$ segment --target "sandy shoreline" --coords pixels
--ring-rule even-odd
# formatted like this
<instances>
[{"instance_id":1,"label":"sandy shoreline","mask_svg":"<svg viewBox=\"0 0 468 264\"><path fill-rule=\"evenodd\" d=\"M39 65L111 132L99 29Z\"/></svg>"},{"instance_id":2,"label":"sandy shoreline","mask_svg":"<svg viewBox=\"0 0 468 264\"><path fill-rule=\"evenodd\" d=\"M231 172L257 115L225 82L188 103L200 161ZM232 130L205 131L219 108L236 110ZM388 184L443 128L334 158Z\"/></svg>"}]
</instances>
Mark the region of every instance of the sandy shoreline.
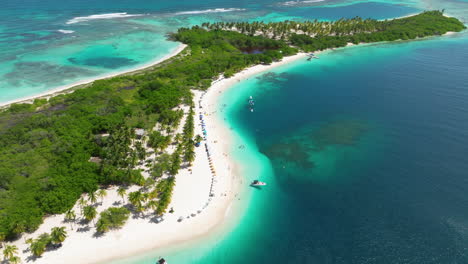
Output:
<instances>
[{"instance_id":1,"label":"sandy shoreline","mask_svg":"<svg viewBox=\"0 0 468 264\"><path fill-rule=\"evenodd\" d=\"M195 122L195 134L202 134L201 121L199 117L200 111L203 115L208 134L207 143L212 154L212 161L216 170L214 196L210 199L209 195L212 176L207 155L203 145L196 149L196 158L191 172L187 169L182 169L176 177L176 184L171 205L176 211L172 214L168 213L164 217L164 222L154 224L152 216L141 218L130 218L122 229L109 232L101 237L94 237L95 229L94 224L84 225L64 223L64 215L56 215L45 218L44 223L34 233L25 235L13 243L19 248L19 255L24 263L50 264L57 263L81 264L86 263L100 263L141 254L209 236L215 228L223 226L231 217L233 213L230 209L237 198L242 182L242 177L238 172L238 165L229 158L229 154L232 147L232 133L219 117L217 113L219 107L218 99L221 94L234 84L257 74L302 58L306 58L307 54L301 53L268 65L257 65L244 70L229 78L215 81L206 93L195 91L195 100L197 108ZM48 251L40 258L32 260L25 239L34 238L56 226L66 226L68 237L60 249L53 251ZM112 206L121 206L122 199L117 194L115 185L107 190L108 194L97 208L98 212ZM80 210L77 204L74 209L79 220ZM132 186L127 192L138 190L137 186ZM82 254L85 252L99 252L99 254ZM185 218L181 223L177 221L181 216ZM177 53L186 46L178 48ZM192 214L197 215L187 219Z\"/></svg>"},{"instance_id":2,"label":"sandy shoreline","mask_svg":"<svg viewBox=\"0 0 468 264\"><path fill-rule=\"evenodd\" d=\"M67 85L62 86L33 95L4 102L0 102L0 109L14 103L32 103L34 99L43 98L49 98L61 94L72 92L80 86L89 84L97 80L105 79L142 70L153 66L159 64L164 61L180 53L187 45L183 44L179 44L176 48L166 55L161 58L153 60L138 67L123 71L119 72L111 73L78 81Z\"/></svg>"}]
</instances>

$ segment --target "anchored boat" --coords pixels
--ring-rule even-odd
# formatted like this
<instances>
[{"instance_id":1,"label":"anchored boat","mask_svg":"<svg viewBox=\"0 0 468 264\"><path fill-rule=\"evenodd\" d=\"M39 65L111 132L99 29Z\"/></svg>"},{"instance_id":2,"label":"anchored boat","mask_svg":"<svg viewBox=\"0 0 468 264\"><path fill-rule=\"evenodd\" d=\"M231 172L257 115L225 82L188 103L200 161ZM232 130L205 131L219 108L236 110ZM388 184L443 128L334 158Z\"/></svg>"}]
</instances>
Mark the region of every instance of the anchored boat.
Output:
<instances>
[{"instance_id":1,"label":"anchored boat","mask_svg":"<svg viewBox=\"0 0 468 264\"><path fill-rule=\"evenodd\" d=\"M155 263L158 264L168 264L166 260L163 258L159 258L159 260Z\"/></svg>"},{"instance_id":2,"label":"anchored boat","mask_svg":"<svg viewBox=\"0 0 468 264\"><path fill-rule=\"evenodd\" d=\"M251 184L251 186L265 186L268 185L264 182L262 182L258 180L254 180Z\"/></svg>"},{"instance_id":3,"label":"anchored boat","mask_svg":"<svg viewBox=\"0 0 468 264\"><path fill-rule=\"evenodd\" d=\"M253 108L255 104L255 101L254 101L252 96L250 96L248 100L249 105L249 109L252 113L254 110L254 108Z\"/></svg>"}]
</instances>

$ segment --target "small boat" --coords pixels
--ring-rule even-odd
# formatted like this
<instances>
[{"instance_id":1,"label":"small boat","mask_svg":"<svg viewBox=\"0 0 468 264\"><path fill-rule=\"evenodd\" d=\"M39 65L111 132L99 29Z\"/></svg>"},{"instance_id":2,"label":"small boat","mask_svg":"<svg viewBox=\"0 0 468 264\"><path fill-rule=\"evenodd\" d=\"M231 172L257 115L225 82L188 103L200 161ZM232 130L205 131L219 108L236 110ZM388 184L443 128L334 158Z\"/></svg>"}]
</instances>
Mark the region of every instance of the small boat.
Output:
<instances>
[{"instance_id":1,"label":"small boat","mask_svg":"<svg viewBox=\"0 0 468 264\"><path fill-rule=\"evenodd\" d=\"M265 186L268 185L264 182L262 182L258 180L255 180L249 185L254 186Z\"/></svg>"},{"instance_id":2,"label":"small boat","mask_svg":"<svg viewBox=\"0 0 468 264\"><path fill-rule=\"evenodd\" d=\"M309 59L315 58L313 59L318 59L320 58L313 53L309 53L311 54L308 54Z\"/></svg>"},{"instance_id":3,"label":"small boat","mask_svg":"<svg viewBox=\"0 0 468 264\"><path fill-rule=\"evenodd\" d=\"M159 258L159 260L155 263L158 264L168 264L166 260L163 258Z\"/></svg>"}]
</instances>

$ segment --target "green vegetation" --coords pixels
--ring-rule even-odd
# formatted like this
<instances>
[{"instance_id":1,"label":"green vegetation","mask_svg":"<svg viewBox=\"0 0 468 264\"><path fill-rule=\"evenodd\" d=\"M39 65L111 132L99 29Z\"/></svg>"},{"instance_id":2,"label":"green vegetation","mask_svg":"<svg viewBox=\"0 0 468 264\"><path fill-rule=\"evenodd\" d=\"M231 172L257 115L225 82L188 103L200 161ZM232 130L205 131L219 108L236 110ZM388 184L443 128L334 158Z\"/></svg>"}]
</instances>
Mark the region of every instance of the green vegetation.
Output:
<instances>
[{"instance_id":1,"label":"green vegetation","mask_svg":"<svg viewBox=\"0 0 468 264\"><path fill-rule=\"evenodd\" d=\"M117 191L118 195L122 198L123 202L124 203L125 203L126 189L123 187L119 187Z\"/></svg>"},{"instance_id":2,"label":"green vegetation","mask_svg":"<svg viewBox=\"0 0 468 264\"><path fill-rule=\"evenodd\" d=\"M100 213L100 217L96 224L97 228L97 231L103 233L108 231L111 229L115 229L119 228L123 226L127 220L130 214L129 210L123 207L117 208L119 207L112 207Z\"/></svg>"},{"instance_id":3,"label":"green vegetation","mask_svg":"<svg viewBox=\"0 0 468 264\"><path fill-rule=\"evenodd\" d=\"M236 23L227 23L221 22L212 24L204 22L203 27L212 30L233 30L252 35L260 35L268 38L285 40L292 45L300 48L305 51L314 51L323 50L329 48L343 47L350 43L365 43L385 41L405 40L445 34L450 31L458 32L466 28L463 23L455 18L451 18L443 16L443 11L427 11L414 16L398 19L380 21L372 19L363 19L359 17L348 19L341 19L333 22L307 21L303 22L291 21L268 23L258 22L248 23L244 22Z\"/></svg>"},{"instance_id":4,"label":"green vegetation","mask_svg":"<svg viewBox=\"0 0 468 264\"><path fill-rule=\"evenodd\" d=\"M3 250L3 254L4 260L10 260L18 253L18 249L17 246L13 245L5 245L4 249Z\"/></svg>"},{"instance_id":5,"label":"green vegetation","mask_svg":"<svg viewBox=\"0 0 468 264\"><path fill-rule=\"evenodd\" d=\"M175 179L174 177L170 177L159 182L156 188L159 192L158 194L159 202L155 213L158 215L165 213L171 201L172 195L172 191L175 185Z\"/></svg>"},{"instance_id":6,"label":"green vegetation","mask_svg":"<svg viewBox=\"0 0 468 264\"><path fill-rule=\"evenodd\" d=\"M171 142L171 136L165 136L160 133L162 132L157 131L153 131L149 136L149 141L148 139L147 145L152 148L156 150L154 151L162 151L168 147Z\"/></svg>"},{"instance_id":7,"label":"green vegetation","mask_svg":"<svg viewBox=\"0 0 468 264\"><path fill-rule=\"evenodd\" d=\"M34 256L38 257L42 256L49 246L59 246L65 240L67 236L67 232L65 231L65 227L55 227L51 229L51 234L47 233L44 233L40 235L37 239L28 239L25 243L29 244L29 248L31 252Z\"/></svg>"},{"instance_id":8,"label":"green vegetation","mask_svg":"<svg viewBox=\"0 0 468 264\"><path fill-rule=\"evenodd\" d=\"M65 218L64 220L70 223L70 226L73 231L73 224L76 219L76 215L74 211L72 210L70 210L65 213Z\"/></svg>"},{"instance_id":9,"label":"green vegetation","mask_svg":"<svg viewBox=\"0 0 468 264\"><path fill-rule=\"evenodd\" d=\"M0 236L11 240L26 231L34 231L42 222L43 217L48 214L64 213L71 209L78 199L82 214L90 221L96 217L95 208L87 205L85 200L79 197L87 192L92 203L97 203L96 189L110 184L125 185L135 184L142 185L149 184L136 167L147 155L143 147L143 141L132 145L135 128L143 128L150 132L157 122L164 131L172 131L178 126L183 115L182 110L175 110L179 105L193 106L191 89L206 89L221 75L228 77L252 65L272 62L294 54L300 49L307 51L344 46L348 41L353 43L414 38L442 34L448 31L460 31L465 27L457 19L444 17L440 11L430 11L416 16L390 21L381 21L356 19L333 22L308 22L258 23L204 24L205 27L181 28L170 38L188 44L188 48L179 55L162 64L143 71L98 81L70 94L56 96L47 101L43 99L37 100L32 104L15 104L0 113ZM158 214L165 212L170 202L176 174L184 161L190 163L194 160L193 108L184 127L184 134L171 138L156 132L149 135L148 145L159 151L166 149L172 138L177 145L175 153L158 155L151 170L151 175L156 184L158 203L151 204ZM49 243L45 236L31 243L31 251L39 257ZM143 193L139 196L133 193L130 200L142 211L149 194ZM229 31L234 27L241 32ZM257 34L264 36L249 36Z\"/></svg>"},{"instance_id":10,"label":"green vegetation","mask_svg":"<svg viewBox=\"0 0 468 264\"><path fill-rule=\"evenodd\" d=\"M92 206L85 206L83 209L83 216L87 221L91 221L95 219L97 215L97 209Z\"/></svg>"},{"instance_id":11,"label":"green vegetation","mask_svg":"<svg viewBox=\"0 0 468 264\"><path fill-rule=\"evenodd\" d=\"M53 227L51 231L51 242L55 244L60 244L65 240L67 236L67 232L65 231L65 227Z\"/></svg>"}]
</instances>

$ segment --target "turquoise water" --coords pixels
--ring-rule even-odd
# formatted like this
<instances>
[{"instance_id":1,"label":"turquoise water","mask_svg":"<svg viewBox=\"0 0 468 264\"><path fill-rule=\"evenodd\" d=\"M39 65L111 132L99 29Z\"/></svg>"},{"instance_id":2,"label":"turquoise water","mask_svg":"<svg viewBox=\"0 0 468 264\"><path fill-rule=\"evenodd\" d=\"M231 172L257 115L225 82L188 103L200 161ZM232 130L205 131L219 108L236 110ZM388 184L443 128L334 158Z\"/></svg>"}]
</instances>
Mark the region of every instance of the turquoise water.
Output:
<instances>
[{"instance_id":1,"label":"turquoise water","mask_svg":"<svg viewBox=\"0 0 468 264\"><path fill-rule=\"evenodd\" d=\"M467 179L468 97L468 34L464 33L418 41L352 47L323 53L318 60L296 62L253 77L236 85L225 93L219 103L219 115L233 131L235 138L230 155L240 164L245 183L257 177L268 182L268 186L260 190L244 187L240 199L235 202L236 215L219 230L202 239L118 261L112 264L151 264L160 255L174 263L468 263L466 248L468 241L468 183ZM83 78L134 67L162 55L176 45L163 39L165 33L181 25L194 24L207 20L265 19L270 20L317 18L326 20L344 16L365 15L381 19L409 14L422 9L446 9L447 13L466 20L468 9L467 1L329 1L285 6L282 2L258 1L221 1L169 3L113 1L112 6L105 2L51 2L47 9L42 2L30 0L28 11L11 1L3 11L11 18L0 26L0 44L10 49L0 49L1 79L0 101L45 90L51 87ZM75 17L114 12L126 12L143 16L81 22L67 25L67 21ZM178 12L213 8L236 8L245 10L220 13L173 15ZM256 112L250 113L244 105L249 95L256 97ZM55 33L55 29L75 30L72 34ZM12 14L28 22L15 24Z\"/></svg>"},{"instance_id":2,"label":"turquoise water","mask_svg":"<svg viewBox=\"0 0 468 264\"><path fill-rule=\"evenodd\" d=\"M22 98L87 79L132 69L164 56L176 48L178 44L166 40L166 34L180 27L193 25L208 21L227 20L262 20L269 21L289 19L301 19L314 18L328 20L343 16L365 15L371 13L376 18L396 17L413 13L420 7L395 5L374 2L351 5L346 2L329 2L340 7L332 8L324 7L328 2L307 3L287 5L282 1L234 1L230 0L218 1L156 1L150 2L142 0L133 1L119 0L80 1L36 0L19 1L7 0L0 12L0 103Z\"/></svg>"}]
</instances>

